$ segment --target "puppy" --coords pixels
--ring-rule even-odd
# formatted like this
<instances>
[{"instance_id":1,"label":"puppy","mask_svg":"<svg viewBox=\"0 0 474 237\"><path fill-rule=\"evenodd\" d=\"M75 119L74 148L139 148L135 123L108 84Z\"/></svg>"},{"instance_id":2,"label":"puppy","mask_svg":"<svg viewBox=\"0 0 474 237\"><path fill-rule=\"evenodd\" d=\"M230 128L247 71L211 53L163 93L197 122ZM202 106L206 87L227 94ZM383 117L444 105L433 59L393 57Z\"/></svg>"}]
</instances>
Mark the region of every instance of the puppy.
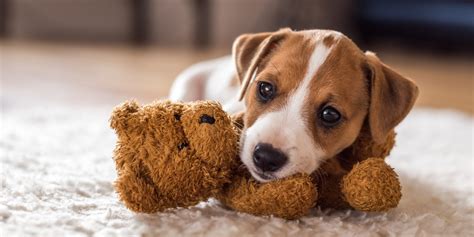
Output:
<instances>
[{"instance_id":1,"label":"puppy","mask_svg":"<svg viewBox=\"0 0 474 237\"><path fill-rule=\"evenodd\" d=\"M383 63L371 52L363 52L347 37L337 31L323 30L293 31L288 28L273 32L242 35L235 40L232 50L232 56L196 64L179 75L171 89L170 100L188 101L207 99L220 101L228 113L244 111L244 128L241 139L241 159L253 176L262 182L285 177L300 172L311 173L319 168L325 161L336 156L355 141L365 123L369 128L374 141L382 142L388 134L410 111L418 95L418 88L412 81L402 76Z\"/></svg>"}]
</instances>

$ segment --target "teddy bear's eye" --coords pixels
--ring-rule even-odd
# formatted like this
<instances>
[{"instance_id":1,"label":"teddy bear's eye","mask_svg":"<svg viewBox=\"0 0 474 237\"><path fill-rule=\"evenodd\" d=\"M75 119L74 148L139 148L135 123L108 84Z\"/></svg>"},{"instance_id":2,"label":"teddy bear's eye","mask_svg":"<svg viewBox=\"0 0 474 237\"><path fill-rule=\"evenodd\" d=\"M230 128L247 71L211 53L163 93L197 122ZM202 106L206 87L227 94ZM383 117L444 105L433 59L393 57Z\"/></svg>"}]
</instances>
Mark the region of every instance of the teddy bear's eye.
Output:
<instances>
[{"instance_id":1,"label":"teddy bear's eye","mask_svg":"<svg viewBox=\"0 0 474 237\"><path fill-rule=\"evenodd\" d=\"M174 116L177 121L179 121L181 117L181 115L177 113L175 113Z\"/></svg>"},{"instance_id":2,"label":"teddy bear's eye","mask_svg":"<svg viewBox=\"0 0 474 237\"><path fill-rule=\"evenodd\" d=\"M200 117L199 121L200 125L202 123L214 124L215 121L214 117L211 116L206 114L204 114Z\"/></svg>"},{"instance_id":3,"label":"teddy bear's eye","mask_svg":"<svg viewBox=\"0 0 474 237\"><path fill-rule=\"evenodd\" d=\"M181 150L189 146L189 144L186 140L185 142L183 142L179 144L178 145L178 149Z\"/></svg>"}]
</instances>

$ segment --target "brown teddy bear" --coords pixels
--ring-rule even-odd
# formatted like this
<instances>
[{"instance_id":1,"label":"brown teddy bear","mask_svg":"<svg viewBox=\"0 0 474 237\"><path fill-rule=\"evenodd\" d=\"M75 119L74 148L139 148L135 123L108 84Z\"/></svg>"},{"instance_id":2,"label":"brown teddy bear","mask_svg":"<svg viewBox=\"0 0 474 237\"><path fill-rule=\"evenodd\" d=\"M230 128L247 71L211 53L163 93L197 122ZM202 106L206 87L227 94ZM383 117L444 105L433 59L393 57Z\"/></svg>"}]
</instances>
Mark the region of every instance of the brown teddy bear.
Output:
<instances>
[{"instance_id":1,"label":"brown teddy bear","mask_svg":"<svg viewBox=\"0 0 474 237\"><path fill-rule=\"evenodd\" d=\"M167 101L158 101L146 106L140 106L134 101L129 101L115 108L111 117L111 126L116 132L118 139L114 155L118 175L115 185L121 199L128 208L136 212L152 213L178 207L188 207L213 197L232 209L257 215L272 215L288 219L298 218L306 214L317 204L323 207L340 208L352 208L364 211L384 211L396 206L401 196L399 183L396 173L384 162L383 157L387 156L394 143L394 133L388 137L385 144L375 145L363 131L353 146L342 152L341 156L333 159L312 175L300 174L267 183L259 183L254 180L240 161L238 154L238 146L242 115L232 118L224 112L218 103L206 101L187 103L174 103Z\"/></svg>"}]
</instances>

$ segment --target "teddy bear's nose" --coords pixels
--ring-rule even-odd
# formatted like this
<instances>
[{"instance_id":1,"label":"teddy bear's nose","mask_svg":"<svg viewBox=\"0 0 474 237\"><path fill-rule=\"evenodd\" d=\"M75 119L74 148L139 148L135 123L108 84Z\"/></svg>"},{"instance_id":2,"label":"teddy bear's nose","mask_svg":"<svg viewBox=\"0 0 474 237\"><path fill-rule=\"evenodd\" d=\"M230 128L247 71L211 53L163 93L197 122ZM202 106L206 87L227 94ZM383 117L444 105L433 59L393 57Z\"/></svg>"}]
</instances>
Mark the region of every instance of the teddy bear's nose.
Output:
<instances>
[{"instance_id":1,"label":"teddy bear's nose","mask_svg":"<svg viewBox=\"0 0 474 237\"><path fill-rule=\"evenodd\" d=\"M270 144L263 143L259 143L255 148L253 156L253 161L256 166L257 167L264 172L268 171L272 172L277 170L283 166L287 161L287 156L281 151L275 148Z\"/></svg>"}]
</instances>

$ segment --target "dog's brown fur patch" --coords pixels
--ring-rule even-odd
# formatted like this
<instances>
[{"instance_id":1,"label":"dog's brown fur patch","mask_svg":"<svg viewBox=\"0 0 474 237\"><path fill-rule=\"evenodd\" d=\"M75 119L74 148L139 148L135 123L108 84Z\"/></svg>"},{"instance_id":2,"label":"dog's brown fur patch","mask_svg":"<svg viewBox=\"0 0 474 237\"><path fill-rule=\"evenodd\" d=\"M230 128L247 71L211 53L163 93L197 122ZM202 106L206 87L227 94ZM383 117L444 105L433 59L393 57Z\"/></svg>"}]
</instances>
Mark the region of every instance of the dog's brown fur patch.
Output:
<instances>
[{"instance_id":1,"label":"dog's brown fur patch","mask_svg":"<svg viewBox=\"0 0 474 237\"><path fill-rule=\"evenodd\" d=\"M359 133L368 109L369 98L366 78L361 66L364 61L364 55L348 38L343 38L334 44L326 60L321 66L311 82L310 87L310 94L307 99L304 112L306 117L310 118L308 125L311 130L315 140L324 149L326 153L332 156L336 154L354 142ZM322 125L319 117L321 110L326 106L331 106L337 109L343 117L342 122L332 128L328 128Z\"/></svg>"},{"instance_id":2,"label":"dog's brown fur patch","mask_svg":"<svg viewBox=\"0 0 474 237\"><path fill-rule=\"evenodd\" d=\"M256 80L250 87L247 93L246 100L246 119L245 124L249 127L255 122L258 117L265 113L278 110L285 105L290 94L296 89L303 79L307 69L308 62L315 45L310 42L312 41L301 34L289 34L272 53L270 56L263 60L258 72ZM258 81L270 81L277 89L277 94L273 100L267 103L263 103L259 101L257 93Z\"/></svg>"}]
</instances>

